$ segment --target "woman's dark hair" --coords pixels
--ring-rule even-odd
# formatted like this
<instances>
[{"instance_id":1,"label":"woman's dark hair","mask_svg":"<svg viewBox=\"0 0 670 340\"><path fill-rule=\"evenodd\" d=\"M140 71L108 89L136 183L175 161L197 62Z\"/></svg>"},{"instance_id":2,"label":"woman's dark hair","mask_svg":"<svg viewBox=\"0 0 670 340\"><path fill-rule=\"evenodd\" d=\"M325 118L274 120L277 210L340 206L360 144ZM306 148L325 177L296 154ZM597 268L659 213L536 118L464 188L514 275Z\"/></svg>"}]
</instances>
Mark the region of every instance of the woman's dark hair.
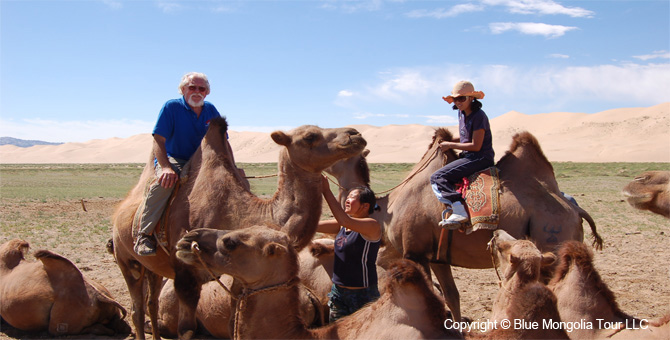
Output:
<instances>
[{"instance_id":1,"label":"woman's dark hair","mask_svg":"<svg viewBox=\"0 0 670 340\"><path fill-rule=\"evenodd\" d=\"M476 112L478 110L482 108L482 103L478 100L476 98L472 101L471 106L472 112ZM454 110L458 110L457 106L453 104L452 109Z\"/></svg>"},{"instance_id":2,"label":"woman's dark hair","mask_svg":"<svg viewBox=\"0 0 670 340\"><path fill-rule=\"evenodd\" d=\"M359 190L359 201L362 203L368 203L369 205L368 214L372 214L376 205L376 197L374 193L369 187L360 186L352 189L348 192L350 193L355 190Z\"/></svg>"}]
</instances>

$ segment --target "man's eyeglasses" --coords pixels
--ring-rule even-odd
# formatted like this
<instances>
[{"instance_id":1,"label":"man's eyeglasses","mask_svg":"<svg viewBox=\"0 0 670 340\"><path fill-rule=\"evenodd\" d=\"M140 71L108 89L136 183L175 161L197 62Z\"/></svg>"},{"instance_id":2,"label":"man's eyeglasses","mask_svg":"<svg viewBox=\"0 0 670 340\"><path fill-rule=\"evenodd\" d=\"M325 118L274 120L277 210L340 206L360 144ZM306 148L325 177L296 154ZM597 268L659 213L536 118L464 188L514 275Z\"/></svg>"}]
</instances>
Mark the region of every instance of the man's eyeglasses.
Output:
<instances>
[{"instance_id":1,"label":"man's eyeglasses","mask_svg":"<svg viewBox=\"0 0 670 340\"><path fill-rule=\"evenodd\" d=\"M460 96L456 97L453 97L453 101L456 102L463 102L465 101L467 97L465 96Z\"/></svg>"},{"instance_id":2,"label":"man's eyeglasses","mask_svg":"<svg viewBox=\"0 0 670 340\"><path fill-rule=\"evenodd\" d=\"M202 86L189 85L188 88L188 90L192 91L196 91L203 92L203 93L207 91L207 88Z\"/></svg>"}]
</instances>

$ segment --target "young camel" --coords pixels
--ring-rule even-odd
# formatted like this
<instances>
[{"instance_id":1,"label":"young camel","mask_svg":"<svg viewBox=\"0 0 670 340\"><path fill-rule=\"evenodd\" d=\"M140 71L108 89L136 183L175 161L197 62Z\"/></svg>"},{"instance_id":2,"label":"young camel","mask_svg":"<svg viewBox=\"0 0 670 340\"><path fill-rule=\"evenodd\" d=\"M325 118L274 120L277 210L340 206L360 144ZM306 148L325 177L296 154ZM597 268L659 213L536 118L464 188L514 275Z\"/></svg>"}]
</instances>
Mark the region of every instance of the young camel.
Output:
<instances>
[{"instance_id":1,"label":"young camel","mask_svg":"<svg viewBox=\"0 0 670 340\"><path fill-rule=\"evenodd\" d=\"M489 245L493 257L502 274L501 287L494 301L490 320L498 325L485 336L491 339L569 339L567 332L561 328L545 327L546 320L560 324L560 318L556 303L556 297L546 286L539 282L541 267L551 265L555 260L555 255L551 253L542 254L532 241L524 240L516 240L503 230L496 230ZM512 326L505 328L505 322L510 322ZM523 320L524 326L517 324ZM529 325L538 325L533 327Z\"/></svg>"},{"instance_id":2,"label":"young camel","mask_svg":"<svg viewBox=\"0 0 670 340\"><path fill-rule=\"evenodd\" d=\"M623 193L626 197L629 204L636 209L645 210L670 218L670 171L648 171L637 176L628 184L623 188Z\"/></svg>"},{"instance_id":3,"label":"young camel","mask_svg":"<svg viewBox=\"0 0 670 340\"><path fill-rule=\"evenodd\" d=\"M439 282L446 301L455 321L459 321L461 317L459 295L451 270L451 266L479 269L492 268L490 254L487 250L487 243L492 237L491 230L480 230L469 234L457 232L446 232L442 256L443 262L430 262L436 259L436 252L441 233L438 224L444 206L436 200L429 181L431 174L447 163L456 159L455 153L451 150L445 153L439 152L439 141L453 139L449 130L441 128L436 130L428 149L403 182L388 195L377 199L380 209L370 215L383 225L383 245L380 249L377 264L385 268L390 261L400 258L412 259L424 268L426 273L434 272ZM583 240L582 218L589 223L596 248L602 248L602 240L596 230L595 222L587 212L567 200L560 191L551 164L545 156L536 138L526 131L515 135L510 149L495 165L500 169L501 191L501 208L499 228L518 238L531 237L542 251L553 251L560 242L567 240ZM370 178L367 163L361 154L339 162L327 169L340 179L341 190L368 184Z\"/></svg>"},{"instance_id":4,"label":"young camel","mask_svg":"<svg viewBox=\"0 0 670 340\"><path fill-rule=\"evenodd\" d=\"M317 329L307 329L297 311L298 255L286 234L261 226L246 229L230 231L208 229L197 229L186 234L177 244L177 257L188 264L198 265L201 261L216 274L229 274L242 282L244 290L238 301L235 318L234 339L396 339L461 338L461 334L443 327L447 314L442 301L433 292L426 277L416 265L408 261L403 261L390 267L382 296L376 301L367 305L355 313L327 326Z\"/></svg>"},{"instance_id":5,"label":"young camel","mask_svg":"<svg viewBox=\"0 0 670 340\"><path fill-rule=\"evenodd\" d=\"M176 192L167 214L167 247L159 249L156 256L142 257L133 252L133 218L142 199L145 183L153 178L153 158L147 163L138 183L116 209L113 218L113 237L114 255L125 279L133 302L132 316L137 338L141 340L145 339L144 330L145 302L148 307L154 338L159 339L157 315L159 295L163 277L175 279L176 291L180 301L179 332L180 337L189 338L197 328L196 311L201 284L209 280L209 275L195 270L174 259L174 243L190 229L205 227L221 229L244 228L257 224L271 225L287 233L296 248L303 248L313 238L321 212L321 171L341 159L345 159L361 152L367 144L356 130L350 128L328 129L305 125L288 132L275 131L271 135L272 139L283 147L280 151L278 165L278 190L272 198L264 200L251 193L241 179L226 145L227 123L224 118L211 120L209 128L198 149L187 165L190 169L180 188Z\"/></svg>"},{"instance_id":6,"label":"young camel","mask_svg":"<svg viewBox=\"0 0 670 340\"><path fill-rule=\"evenodd\" d=\"M203 285L196 311L198 323L198 329L219 339L232 338L229 325L234 311L235 304L231 295L215 281L210 281ZM162 337L176 338L178 334L178 320L179 306L173 280L167 279L163 287L159 299L159 307L158 318L160 333ZM310 328L325 325L323 303L313 292L301 284L298 288L299 306L300 316ZM227 287L231 287L234 279L228 275L221 275L218 280ZM150 324L146 324L145 331L151 332Z\"/></svg>"},{"instance_id":7,"label":"young camel","mask_svg":"<svg viewBox=\"0 0 670 340\"><path fill-rule=\"evenodd\" d=\"M15 239L0 245L0 316L13 327L25 331L46 331L53 336L73 335L88 333L101 335L130 334L130 326L123 320L127 311L112 298L110 293L101 285L85 278L76 266L64 257L46 250L38 250L34 255L39 261L27 262L24 257L29 248L29 242Z\"/></svg>"},{"instance_id":8,"label":"young camel","mask_svg":"<svg viewBox=\"0 0 670 340\"><path fill-rule=\"evenodd\" d=\"M577 324L591 325L591 327L575 328L569 335L574 339L594 339L615 337L626 338L670 339L670 326L668 322L670 314L660 321L648 323L639 319L635 318L620 310L614 294L603 280L593 265L593 254L582 242L568 241L561 245L558 252L558 264L553 277L548 286L557 297L559 313L562 321Z\"/></svg>"}]
</instances>

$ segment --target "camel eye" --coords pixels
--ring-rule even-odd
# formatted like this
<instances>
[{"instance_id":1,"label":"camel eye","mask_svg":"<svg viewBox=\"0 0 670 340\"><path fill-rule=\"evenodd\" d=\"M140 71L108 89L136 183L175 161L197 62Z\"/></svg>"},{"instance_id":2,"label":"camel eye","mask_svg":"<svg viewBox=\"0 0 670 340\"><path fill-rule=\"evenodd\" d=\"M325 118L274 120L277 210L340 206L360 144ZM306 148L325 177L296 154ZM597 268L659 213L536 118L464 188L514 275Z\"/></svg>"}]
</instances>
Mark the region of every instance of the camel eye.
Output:
<instances>
[{"instance_id":1,"label":"camel eye","mask_svg":"<svg viewBox=\"0 0 670 340\"><path fill-rule=\"evenodd\" d=\"M231 238L225 238L223 241L223 245L226 250L233 250L237 248L239 244L240 243L236 240Z\"/></svg>"}]
</instances>

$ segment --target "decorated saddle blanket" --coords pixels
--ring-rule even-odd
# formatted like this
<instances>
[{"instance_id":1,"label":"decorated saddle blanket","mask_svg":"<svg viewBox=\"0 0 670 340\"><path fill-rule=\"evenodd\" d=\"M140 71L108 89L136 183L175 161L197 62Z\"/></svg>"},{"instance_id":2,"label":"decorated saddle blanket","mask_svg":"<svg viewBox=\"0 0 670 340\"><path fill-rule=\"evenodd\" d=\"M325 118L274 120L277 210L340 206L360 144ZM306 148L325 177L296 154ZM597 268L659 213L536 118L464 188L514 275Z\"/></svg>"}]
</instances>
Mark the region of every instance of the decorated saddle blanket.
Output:
<instances>
[{"instance_id":1,"label":"decorated saddle blanket","mask_svg":"<svg viewBox=\"0 0 670 340\"><path fill-rule=\"evenodd\" d=\"M482 229L494 230L498 228L500 209L500 181L497 167L493 166L476 173L463 179L463 184L459 190L465 201L470 217L470 224L466 228L466 234L470 234L474 231Z\"/></svg>"}]
</instances>

